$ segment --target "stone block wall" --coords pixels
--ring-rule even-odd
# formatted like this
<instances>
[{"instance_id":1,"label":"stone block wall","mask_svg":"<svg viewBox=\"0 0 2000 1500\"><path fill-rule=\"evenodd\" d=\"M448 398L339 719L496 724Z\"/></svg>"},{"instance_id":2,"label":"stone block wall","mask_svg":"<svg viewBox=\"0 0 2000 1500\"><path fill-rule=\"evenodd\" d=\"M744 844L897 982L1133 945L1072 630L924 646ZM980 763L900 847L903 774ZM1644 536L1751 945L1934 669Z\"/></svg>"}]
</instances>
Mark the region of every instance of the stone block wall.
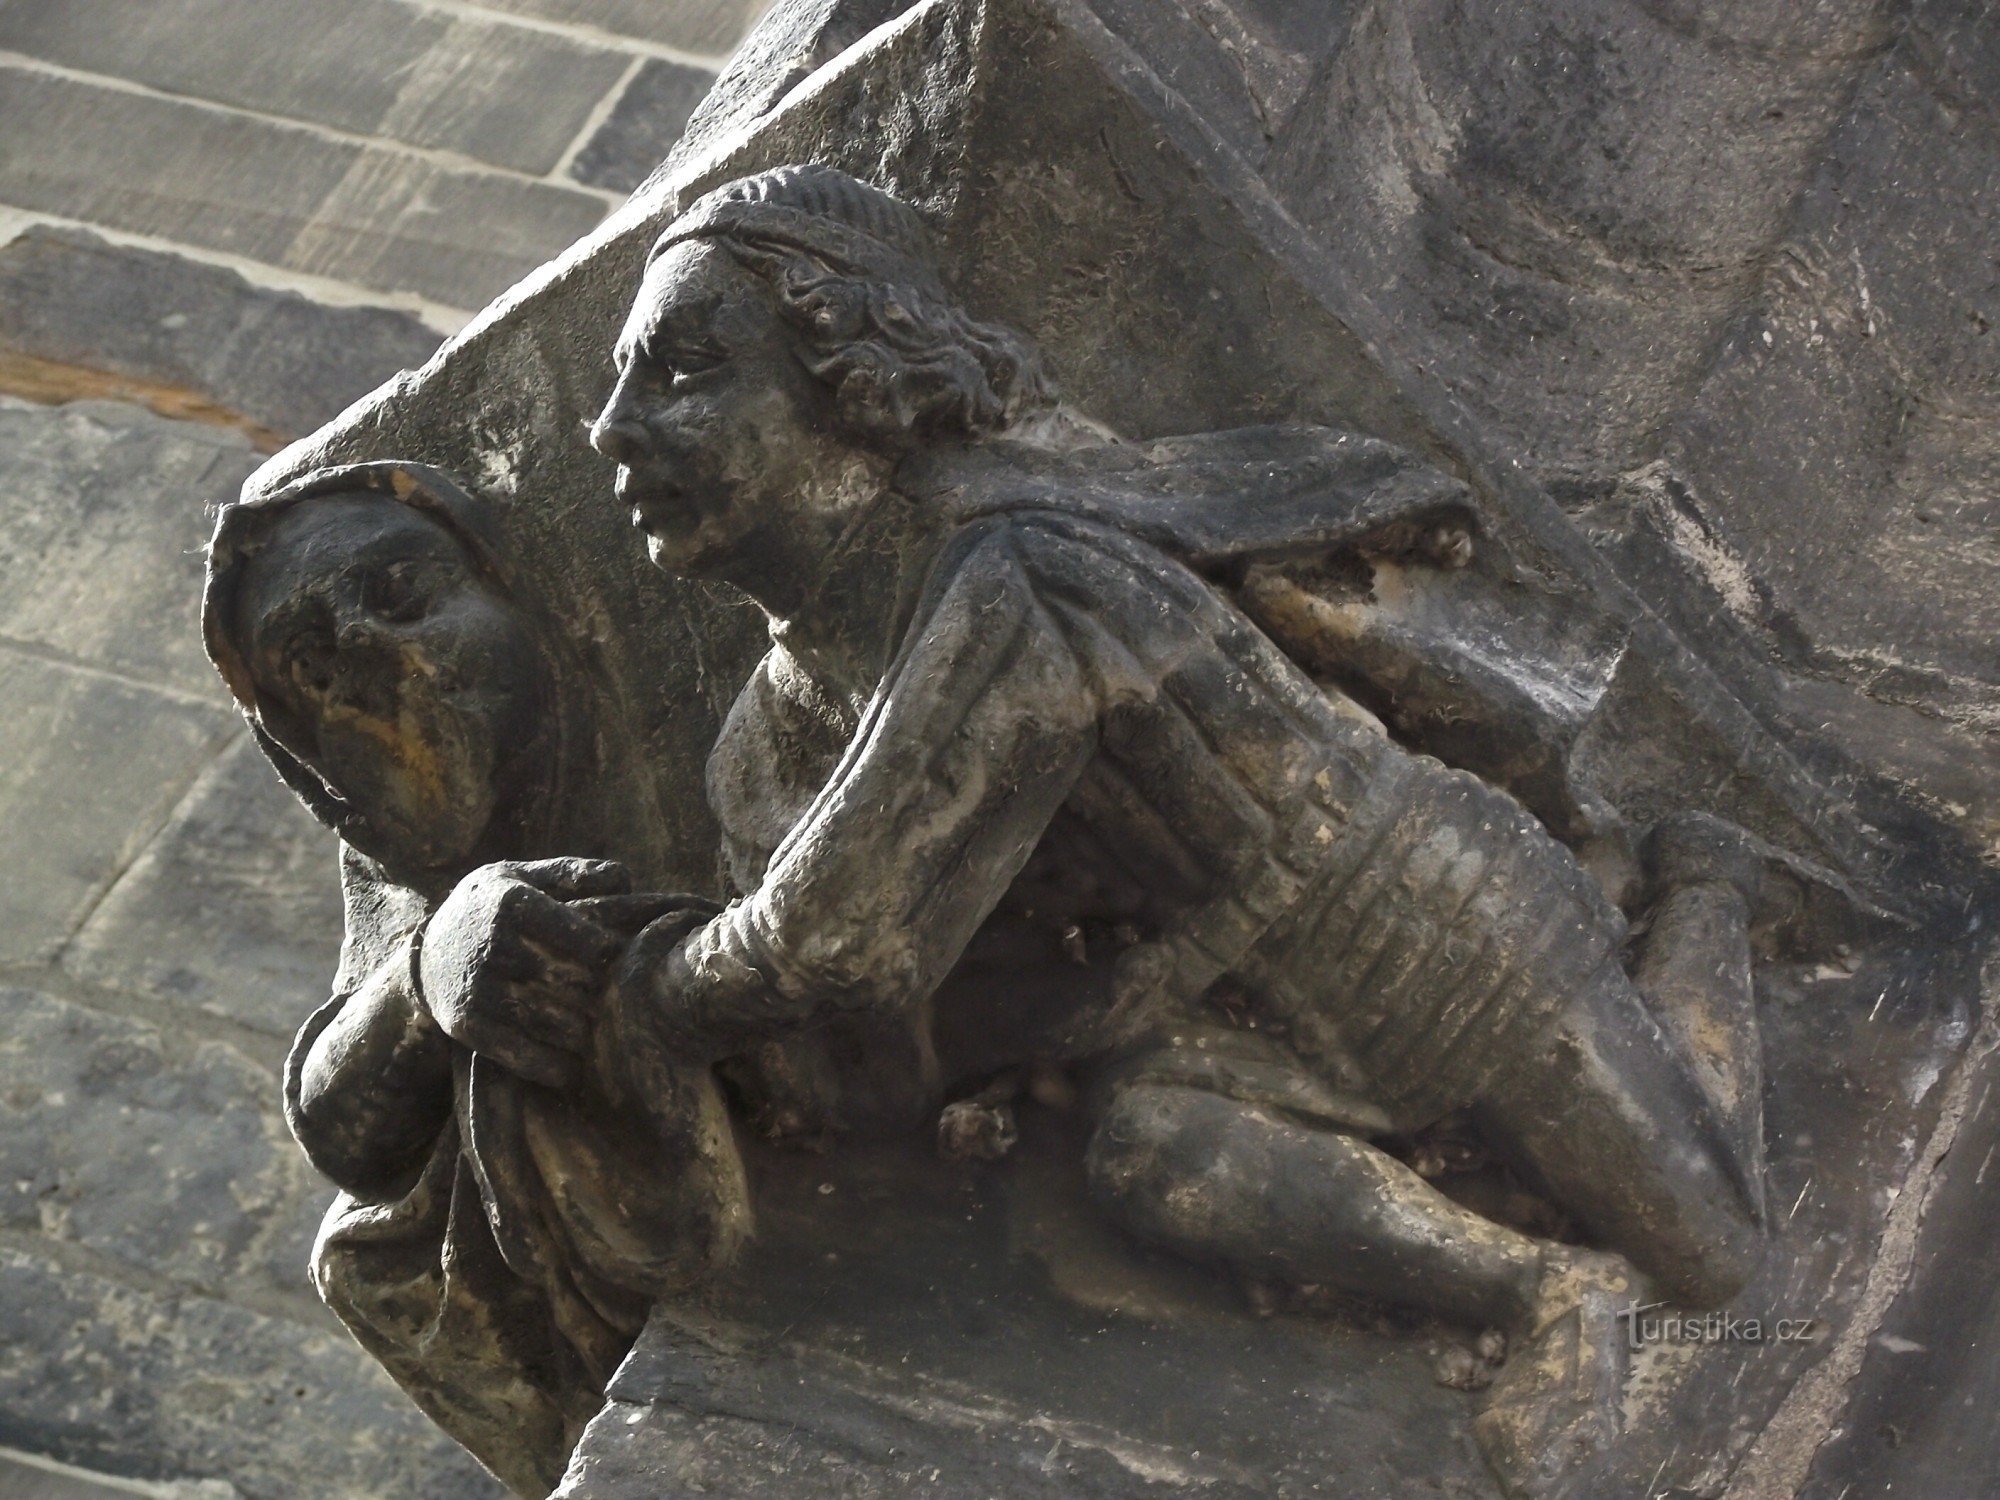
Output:
<instances>
[{"instance_id":1,"label":"stone block wall","mask_svg":"<svg viewBox=\"0 0 2000 1500\"><path fill-rule=\"evenodd\" d=\"M201 549L213 511L275 447L314 428L396 371L419 364L475 310L598 222L664 155L762 0L0 0L0 1451L0 1493L73 1497L138 1493L220 1500L498 1496L498 1486L421 1418L318 1304L304 1278L311 1237L330 1193L298 1155L279 1118L277 1076L290 1032L326 992L341 930L331 842L271 777L201 654L195 620Z\"/></svg>"}]
</instances>

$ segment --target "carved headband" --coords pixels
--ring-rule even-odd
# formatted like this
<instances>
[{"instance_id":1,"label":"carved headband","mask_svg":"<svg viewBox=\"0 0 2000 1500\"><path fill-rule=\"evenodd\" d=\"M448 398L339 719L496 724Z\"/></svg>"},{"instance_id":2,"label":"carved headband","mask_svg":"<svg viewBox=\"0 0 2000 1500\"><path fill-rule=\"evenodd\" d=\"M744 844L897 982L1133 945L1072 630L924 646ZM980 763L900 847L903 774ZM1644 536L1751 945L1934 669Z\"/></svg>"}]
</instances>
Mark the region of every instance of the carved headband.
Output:
<instances>
[{"instance_id":1,"label":"carved headband","mask_svg":"<svg viewBox=\"0 0 2000 1500\"><path fill-rule=\"evenodd\" d=\"M784 167L732 182L702 197L665 229L649 252L648 264L673 245L699 238L734 238L747 243L785 247L810 254L841 274L907 285L946 301L949 297L933 265L930 238L915 210L888 194L828 167Z\"/></svg>"}]
</instances>

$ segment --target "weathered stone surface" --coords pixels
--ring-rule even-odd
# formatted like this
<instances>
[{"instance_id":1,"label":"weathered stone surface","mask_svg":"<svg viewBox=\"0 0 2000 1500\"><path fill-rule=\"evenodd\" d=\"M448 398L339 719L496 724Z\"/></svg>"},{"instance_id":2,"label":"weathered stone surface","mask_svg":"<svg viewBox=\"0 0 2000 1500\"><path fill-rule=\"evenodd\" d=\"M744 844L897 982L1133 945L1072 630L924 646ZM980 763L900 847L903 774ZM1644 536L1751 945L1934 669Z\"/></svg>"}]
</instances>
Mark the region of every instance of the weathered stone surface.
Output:
<instances>
[{"instance_id":1,"label":"weathered stone surface","mask_svg":"<svg viewBox=\"0 0 2000 1500\"><path fill-rule=\"evenodd\" d=\"M134 1477L197 1479L223 1475L246 1500L373 1500L390 1495L421 1494L430 1500L499 1500L498 1485L433 1429L340 1331L263 1316L201 1295L151 1293L19 1249L0 1249L0 1442Z\"/></svg>"},{"instance_id":2,"label":"weathered stone surface","mask_svg":"<svg viewBox=\"0 0 2000 1500\"><path fill-rule=\"evenodd\" d=\"M1256 161L1286 124L1313 78L1340 47L1358 4L1356 0L1181 0L1186 14L1210 37L1239 77L1256 117L1259 135L1248 137ZM1097 3L1097 15L1122 35L1166 78L1168 69L1160 65L1172 56L1158 42L1146 43L1138 31L1124 32L1115 12L1145 13L1125 0L1116 5Z\"/></svg>"},{"instance_id":3,"label":"weathered stone surface","mask_svg":"<svg viewBox=\"0 0 2000 1500\"><path fill-rule=\"evenodd\" d=\"M2000 1251L1991 1232L1993 1168L2000 1151L2000 1085L1990 1038L1973 1060L1978 1070L1967 1097L1964 1119L1923 1205L1922 1224L1906 1287L1868 1338L1851 1405L1817 1457L1798 1500L1889 1500L1893 1497L1990 1495L2000 1491L2000 1447L1994 1440L1990 1396L2000 1378Z\"/></svg>"},{"instance_id":4,"label":"weathered stone surface","mask_svg":"<svg viewBox=\"0 0 2000 1500\"><path fill-rule=\"evenodd\" d=\"M30 989L0 989L6 1025L0 1046L0 1226L74 1245L189 1286L216 1289L239 1277L252 1261L264 1223L310 1174L303 1169L278 1116L271 1072L221 1044L171 1037L143 1022L107 1015Z\"/></svg>"},{"instance_id":5,"label":"weathered stone surface","mask_svg":"<svg viewBox=\"0 0 2000 1500\"><path fill-rule=\"evenodd\" d=\"M1991 586L2000 516L2000 347L1988 329L2000 321L2000 286L1991 260L2000 214L2000 114L1992 90L1997 55L1990 16L1979 7L1934 2L1915 7L1908 32L1864 82L1773 263L1758 306L1730 336L1709 378L1669 436L1670 461L1689 481L1695 506L1755 585L1731 604L1796 672L1847 680L1881 701L1910 704L1988 739L2000 728L2000 605Z\"/></svg>"},{"instance_id":6,"label":"weathered stone surface","mask_svg":"<svg viewBox=\"0 0 2000 1500\"><path fill-rule=\"evenodd\" d=\"M0 198L19 207L43 210L241 254L276 264L319 200L336 186L361 152L358 146L181 101L139 95L12 65L0 69L0 104L10 122L7 150L0 158Z\"/></svg>"},{"instance_id":7,"label":"weathered stone surface","mask_svg":"<svg viewBox=\"0 0 2000 1500\"><path fill-rule=\"evenodd\" d=\"M0 157L0 201L236 254L385 291L409 291L449 306L477 306L588 229L603 214L603 200L541 182L442 165L435 159L352 142L198 104L137 94L11 65L0 68L0 111L11 123Z\"/></svg>"},{"instance_id":8,"label":"weathered stone surface","mask_svg":"<svg viewBox=\"0 0 2000 1500\"><path fill-rule=\"evenodd\" d=\"M610 115L576 157L569 170L580 181L598 187L629 192L637 187L659 166L682 133L692 113L716 79L708 70L655 59L647 62L633 78Z\"/></svg>"},{"instance_id":9,"label":"weathered stone surface","mask_svg":"<svg viewBox=\"0 0 2000 1500\"><path fill-rule=\"evenodd\" d=\"M727 54L771 0L683 0L674 4L660 4L650 0L481 0L486 9L576 25L652 42L709 58Z\"/></svg>"},{"instance_id":10,"label":"weathered stone surface","mask_svg":"<svg viewBox=\"0 0 2000 1500\"><path fill-rule=\"evenodd\" d=\"M914 1494L962 1499L1184 1496L1285 1500L1330 1493L1370 1500L1425 1493L1490 1500L1497 1496L1468 1432L1474 1402L1432 1380L1435 1337L1408 1336L1414 1325L1341 1316L1250 1319L1233 1284L1127 1244L1084 1203L1076 1122L1040 1113L1024 1118L1024 1143L1001 1169L941 1164L926 1143L869 1150L849 1145L824 1158L772 1151L756 1159L761 1235L728 1289L705 1301L697 1332L668 1311L658 1315L611 1386L612 1403L590 1428L560 1493L564 1500L615 1500L688 1491L751 1500L864 1500Z\"/></svg>"},{"instance_id":11,"label":"weathered stone surface","mask_svg":"<svg viewBox=\"0 0 2000 1500\"><path fill-rule=\"evenodd\" d=\"M0 699L10 710L0 721L0 871L0 963L44 959L58 949L168 810L168 806L234 730L229 710L0 646Z\"/></svg>"},{"instance_id":12,"label":"weathered stone surface","mask_svg":"<svg viewBox=\"0 0 2000 1500\"><path fill-rule=\"evenodd\" d=\"M0 348L81 371L98 371L187 393L289 439L310 430L403 368L418 366L434 351L442 337L411 314L383 308L328 308L295 293L255 286L233 271L164 252L114 245L86 232L34 227L0 248Z\"/></svg>"},{"instance_id":13,"label":"weathered stone surface","mask_svg":"<svg viewBox=\"0 0 2000 1500\"><path fill-rule=\"evenodd\" d=\"M204 772L157 836L102 900L64 954L67 965L82 978L209 1011L285 1038L325 999L340 950L341 909L333 839L274 777L246 735Z\"/></svg>"},{"instance_id":14,"label":"weathered stone surface","mask_svg":"<svg viewBox=\"0 0 2000 1500\"><path fill-rule=\"evenodd\" d=\"M1095 0L1093 10L1115 34L1132 46L1162 80L1187 100L1234 148L1253 161L1261 159L1277 126L1271 111L1251 84L1240 40L1233 51L1214 33L1212 17L1219 7L1187 6L1176 0Z\"/></svg>"},{"instance_id":15,"label":"weathered stone surface","mask_svg":"<svg viewBox=\"0 0 2000 1500\"><path fill-rule=\"evenodd\" d=\"M163 91L447 151L538 176L554 166L599 102L630 66L629 55L542 31L455 16L397 0L276 0L169 0L134 11L111 0L80 0L55 7L14 0L0 7L0 49L84 71L131 80Z\"/></svg>"},{"instance_id":16,"label":"weathered stone surface","mask_svg":"<svg viewBox=\"0 0 2000 1500\"><path fill-rule=\"evenodd\" d=\"M478 304L497 294L593 226L605 211L602 200L544 183L450 170L425 159L371 149L357 159L287 248L283 263L291 268L383 289L407 289L443 302Z\"/></svg>"},{"instance_id":17,"label":"weathered stone surface","mask_svg":"<svg viewBox=\"0 0 2000 1500\"><path fill-rule=\"evenodd\" d=\"M225 1297L251 1289L270 1288L301 1308L308 1304L318 1320L335 1327L336 1320L319 1305L310 1277L312 1251L327 1213L338 1192L309 1170L296 1187L292 1198L265 1216L264 1225L252 1255L246 1262L241 1279L221 1289ZM289 1150L297 1156L296 1142L287 1137Z\"/></svg>"},{"instance_id":18,"label":"weathered stone surface","mask_svg":"<svg viewBox=\"0 0 2000 1500\"><path fill-rule=\"evenodd\" d=\"M1797 7L1784 0L1721 9L1695 26L1674 10L1586 0L1553 11L1536 3L1460 6L1422 1L1360 6L1345 45L1289 120L1269 159L1269 184L1396 324L1399 354L1421 365L1539 474L1641 464L1783 234L1788 213L1871 50L1886 39L1890 7L1876 0Z\"/></svg>"},{"instance_id":19,"label":"weathered stone surface","mask_svg":"<svg viewBox=\"0 0 2000 1500\"><path fill-rule=\"evenodd\" d=\"M630 55L510 25L455 19L440 39L405 75L396 100L373 126L374 133L429 148L451 151L537 176L553 170L632 63Z\"/></svg>"},{"instance_id":20,"label":"weathered stone surface","mask_svg":"<svg viewBox=\"0 0 2000 1500\"><path fill-rule=\"evenodd\" d=\"M1284 51L1310 70L1336 50L1357 6L1357 0L1231 0L1228 4L1207 0L1198 9L1219 31L1230 21L1269 46Z\"/></svg>"},{"instance_id":21,"label":"weathered stone surface","mask_svg":"<svg viewBox=\"0 0 2000 1500\"><path fill-rule=\"evenodd\" d=\"M211 425L163 421L133 406L89 401L53 408L0 399L0 637L46 649L134 680L224 703L193 629L189 602L199 590L202 563L195 549L205 529L205 508L235 489L260 458L237 433Z\"/></svg>"},{"instance_id":22,"label":"weathered stone surface","mask_svg":"<svg viewBox=\"0 0 2000 1500\"><path fill-rule=\"evenodd\" d=\"M794 86L876 28L912 8L911 0L788 0L772 7L729 59L716 84L692 116L685 134L672 156L675 164L728 141L772 108Z\"/></svg>"}]
</instances>

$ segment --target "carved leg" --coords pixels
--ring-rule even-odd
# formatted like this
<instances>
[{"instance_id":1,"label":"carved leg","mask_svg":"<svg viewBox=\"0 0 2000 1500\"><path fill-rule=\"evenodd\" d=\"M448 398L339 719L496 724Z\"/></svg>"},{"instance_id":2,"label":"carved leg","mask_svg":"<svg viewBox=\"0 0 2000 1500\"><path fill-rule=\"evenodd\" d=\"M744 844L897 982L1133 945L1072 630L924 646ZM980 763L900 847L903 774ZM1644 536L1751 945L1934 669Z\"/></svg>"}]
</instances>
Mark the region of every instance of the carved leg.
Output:
<instances>
[{"instance_id":1,"label":"carved leg","mask_svg":"<svg viewBox=\"0 0 2000 1500\"><path fill-rule=\"evenodd\" d=\"M1478 1108L1494 1144L1511 1155L1517 1167L1582 1224L1592 1241L1623 1254L1676 1301L1695 1307L1715 1307L1731 1299L1755 1272L1766 1246L1754 1199L1746 1188L1729 1129L1677 1043L1670 1039L1635 986L1621 971L1608 967L1567 1006L1547 1044Z\"/></svg>"},{"instance_id":2,"label":"carved leg","mask_svg":"<svg viewBox=\"0 0 2000 1500\"><path fill-rule=\"evenodd\" d=\"M1142 1238L1196 1259L1222 1262L1249 1275L1320 1285L1421 1308L1474 1324L1515 1324L1530 1311L1542 1269L1541 1243L1461 1208L1392 1157L1356 1137L1293 1123L1263 1109L1199 1089L1139 1082L1118 1092L1106 1110L1088 1151L1091 1188L1115 1219Z\"/></svg>"},{"instance_id":3,"label":"carved leg","mask_svg":"<svg viewBox=\"0 0 2000 1500\"><path fill-rule=\"evenodd\" d=\"M1493 1141L1613 1255L1571 1250L1553 1257L1530 1317L1476 1424L1481 1445L1512 1497L1593 1497L1595 1473L1621 1431L1621 1392L1628 1360L1619 1313L1653 1300L1644 1272L1671 1298L1699 1306L1715 1306L1733 1296L1755 1270L1765 1243L1725 1126L1683 1055L1622 971L1609 966L1567 1007L1546 1047L1480 1108Z\"/></svg>"},{"instance_id":4,"label":"carved leg","mask_svg":"<svg viewBox=\"0 0 2000 1500\"><path fill-rule=\"evenodd\" d=\"M1354 1136L1292 1123L1262 1109L1200 1090L1140 1082L1115 1095L1093 1139L1087 1160L1093 1189L1115 1218L1139 1236L1194 1258L1220 1261L1249 1274L1326 1284L1475 1323L1498 1324L1514 1331L1516 1343L1475 1423L1481 1442L1510 1496L1545 1500L1586 1495L1597 1465L1620 1435L1619 1403L1627 1366L1618 1314L1648 1296L1638 1276L1623 1258L1538 1241L1461 1208L1391 1157Z\"/></svg>"},{"instance_id":5,"label":"carved leg","mask_svg":"<svg viewBox=\"0 0 2000 1500\"><path fill-rule=\"evenodd\" d=\"M1633 977L1664 1028L1684 1048L1698 1084L1712 1100L1726 1130L1743 1188L1760 1222L1764 1216L1764 1166L1762 1042L1755 1009L1750 932L1754 922L1772 920L1778 909L1797 904L1797 892L1768 866L1754 841L1733 826L1699 814L1662 824L1650 841L1648 856L1658 893Z\"/></svg>"}]
</instances>

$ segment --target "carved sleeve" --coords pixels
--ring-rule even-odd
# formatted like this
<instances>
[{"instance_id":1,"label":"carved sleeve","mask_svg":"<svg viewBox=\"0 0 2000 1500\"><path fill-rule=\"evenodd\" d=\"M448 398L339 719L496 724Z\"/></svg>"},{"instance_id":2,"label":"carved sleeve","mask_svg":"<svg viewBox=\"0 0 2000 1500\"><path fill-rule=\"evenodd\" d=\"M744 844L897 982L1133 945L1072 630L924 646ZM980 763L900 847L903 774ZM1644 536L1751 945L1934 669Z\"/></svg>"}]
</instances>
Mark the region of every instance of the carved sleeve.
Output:
<instances>
[{"instance_id":1,"label":"carved sleeve","mask_svg":"<svg viewBox=\"0 0 2000 1500\"><path fill-rule=\"evenodd\" d=\"M450 1045L419 1000L413 965L425 908L413 894L387 885L366 861L344 849L342 874L348 933L335 995L303 1024L287 1060L284 1099L287 1122L314 1167L345 1191L365 1201L386 1201L406 1189L422 1168L452 1113Z\"/></svg>"},{"instance_id":2,"label":"carved sleeve","mask_svg":"<svg viewBox=\"0 0 2000 1500\"><path fill-rule=\"evenodd\" d=\"M949 549L898 655L838 769L774 855L760 888L702 929L655 970L663 1019L697 1046L720 1054L799 1028L829 1011L917 1004L935 988L1015 878L1095 750L1108 684L1079 630L1058 575L1092 572L1098 559L1072 542L1005 519L967 529Z\"/></svg>"}]
</instances>

